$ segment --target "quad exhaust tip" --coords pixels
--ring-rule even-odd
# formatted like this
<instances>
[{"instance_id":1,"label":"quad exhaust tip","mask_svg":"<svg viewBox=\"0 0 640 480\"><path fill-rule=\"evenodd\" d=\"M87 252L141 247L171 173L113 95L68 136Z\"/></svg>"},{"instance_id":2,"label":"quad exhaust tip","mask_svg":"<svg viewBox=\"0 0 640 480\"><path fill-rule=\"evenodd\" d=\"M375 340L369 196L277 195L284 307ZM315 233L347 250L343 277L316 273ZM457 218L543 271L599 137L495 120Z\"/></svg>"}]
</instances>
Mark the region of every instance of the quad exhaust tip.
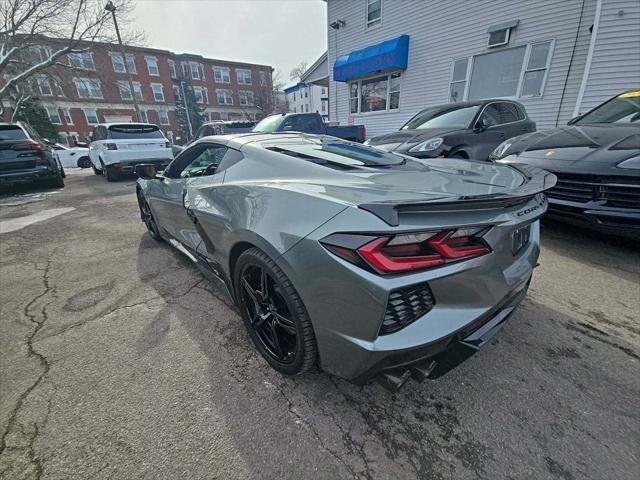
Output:
<instances>
[{"instance_id":1,"label":"quad exhaust tip","mask_svg":"<svg viewBox=\"0 0 640 480\"><path fill-rule=\"evenodd\" d=\"M375 378L381 386L393 393L397 392L411 377L416 381L421 382L428 378L435 368L438 362L434 361L427 361L426 362L413 364L406 367L402 367L381 373Z\"/></svg>"}]
</instances>

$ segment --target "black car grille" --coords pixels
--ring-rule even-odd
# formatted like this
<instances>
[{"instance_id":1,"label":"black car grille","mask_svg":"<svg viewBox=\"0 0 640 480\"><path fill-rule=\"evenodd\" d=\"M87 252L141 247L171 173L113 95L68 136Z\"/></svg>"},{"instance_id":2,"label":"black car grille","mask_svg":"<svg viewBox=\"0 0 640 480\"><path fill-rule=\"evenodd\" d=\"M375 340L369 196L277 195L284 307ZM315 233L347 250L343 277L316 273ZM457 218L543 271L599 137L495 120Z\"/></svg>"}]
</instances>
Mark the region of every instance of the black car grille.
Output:
<instances>
[{"instance_id":1,"label":"black car grille","mask_svg":"<svg viewBox=\"0 0 640 480\"><path fill-rule=\"evenodd\" d=\"M380 335L386 335L397 331L405 327L433 309L435 305L435 300L427 282L392 291L389 295L385 316L380 331Z\"/></svg>"},{"instance_id":2,"label":"black car grille","mask_svg":"<svg viewBox=\"0 0 640 480\"><path fill-rule=\"evenodd\" d=\"M597 202L610 207L619 208L630 208L635 209L640 208L640 179L620 178L601 178L590 176L565 176L561 174L555 174L558 178L556 185L547 192L548 197L563 200L580 203Z\"/></svg>"}]
</instances>

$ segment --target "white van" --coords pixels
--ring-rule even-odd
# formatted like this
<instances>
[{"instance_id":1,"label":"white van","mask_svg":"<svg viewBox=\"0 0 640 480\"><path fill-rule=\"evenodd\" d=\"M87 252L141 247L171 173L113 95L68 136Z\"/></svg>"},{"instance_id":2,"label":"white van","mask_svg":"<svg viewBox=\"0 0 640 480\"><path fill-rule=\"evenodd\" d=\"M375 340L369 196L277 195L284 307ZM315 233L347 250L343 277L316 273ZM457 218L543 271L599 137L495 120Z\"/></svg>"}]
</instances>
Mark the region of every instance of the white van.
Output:
<instances>
[{"instance_id":1,"label":"white van","mask_svg":"<svg viewBox=\"0 0 640 480\"><path fill-rule=\"evenodd\" d=\"M163 169L173 158L171 145L157 125L142 123L107 123L96 125L93 131L89 148L89 155L94 173L98 175L105 175L107 181L115 181L122 173L132 173L136 164L143 163L151 163L157 165L159 170Z\"/></svg>"}]
</instances>

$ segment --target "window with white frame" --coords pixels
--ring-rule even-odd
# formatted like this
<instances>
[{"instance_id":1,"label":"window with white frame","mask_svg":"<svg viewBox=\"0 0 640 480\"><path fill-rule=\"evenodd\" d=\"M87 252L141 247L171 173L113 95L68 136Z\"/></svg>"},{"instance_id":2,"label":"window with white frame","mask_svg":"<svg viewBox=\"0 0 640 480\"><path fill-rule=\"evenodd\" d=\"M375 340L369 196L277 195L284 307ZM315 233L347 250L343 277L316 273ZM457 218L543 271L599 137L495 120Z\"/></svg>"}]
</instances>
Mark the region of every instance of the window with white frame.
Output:
<instances>
[{"instance_id":1,"label":"window with white frame","mask_svg":"<svg viewBox=\"0 0 640 480\"><path fill-rule=\"evenodd\" d=\"M57 108L53 107L47 107L46 109L50 122L55 125L59 125L62 123L60 117L59 113Z\"/></svg>"},{"instance_id":2,"label":"window with white frame","mask_svg":"<svg viewBox=\"0 0 640 480\"><path fill-rule=\"evenodd\" d=\"M214 79L216 83L230 83L230 71L228 67L218 67L214 66L213 69L214 75Z\"/></svg>"},{"instance_id":3,"label":"window with white frame","mask_svg":"<svg viewBox=\"0 0 640 480\"><path fill-rule=\"evenodd\" d=\"M534 97L542 95L552 55L553 41L548 40L541 42L480 54L467 59L454 60L450 88L450 101L475 100L491 98L505 98Z\"/></svg>"},{"instance_id":4,"label":"window with white frame","mask_svg":"<svg viewBox=\"0 0 640 480\"><path fill-rule=\"evenodd\" d=\"M254 104L254 93L251 91L240 91L238 92L239 100L239 104L245 106L253 106Z\"/></svg>"},{"instance_id":5,"label":"window with white frame","mask_svg":"<svg viewBox=\"0 0 640 480\"><path fill-rule=\"evenodd\" d=\"M149 123L147 111L143 110L142 109L139 113L139 121L145 123Z\"/></svg>"},{"instance_id":6,"label":"window with white frame","mask_svg":"<svg viewBox=\"0 0 640 480\"><path fill-rule=\"evenodd\" d=\"M158 102L164 102L165 100L163 88L163 84L153 83L152 82L151 86L153 93L154 100Z\"/></svg>"},{"instance_id":7,"label":"window with white frame","mask_svg":"<svg viewBox=\"0 0 640 480\"><path fill-rule=\"evenodd\" d=\"M381 24L381 14L382 0L366 0L366 27L370 28Z\"/></svg>"},{"instance_id":8,"label":"window with white frame","mask_svg":"<svg viewBox=\"0 0 640 480\"><path fill-rule=\"evenodd\" d=\"M40 94L44 96L51 96L54 94L53 93L49 79L45 76L39 76L37 77L36 78L36 83L38 87Z\"/></svg>"},{"instance_id":9,"label":"window with white frame","mask_svg":"<svg viewBox=\"0 0 640 480\"><path fill-rule=\"evenodd\" d=\"M81 78L77 78L73 80L75 84L77 92L79 98L94 98L99 99L103 98L100 80L95 79Z\"/></svg>"},{"instance_id":10,"label":"window with white frame","mask_svg":"<svg viewBox=\"0 0 640 480\"><path fill-rule=\"evenodd\" d=\"M248 85L252 85L251 70L245 69L236 69L236 73L237 81L238 84Z\"/></svg>"},{"instance_id":11,"label":"window with white frame","mask_svg":"<svg viewBox=\"0 0 640 480\"><path fill-rule=\"evenodd\" d=\"M74 68L80 69L91 70L95 70L95 67L93 59L92 52L76 52L67 54L68 61L70 66Z\"/></svg>"},{"instance_id":12,"label":"window with white frame","mask_svg":"<svg viewBox=\"0 0 640 480\"><path fill-rule=\"evenodd\" d=\"M154 76L159 76L159 72L157 59L156 57L146 56L145 59L149 75Z\"/></svg>"},{"instance_id":13,"label":"window with white frame","mask_svg":"<svg viewBox=\"0 0 640 480\"><path fill-rule=\"evenodd\" d=\"M168 111L166 110L158 110L158 115L160 124L163 125L170 125Z\"/></svg>"},{"instance_id":14,"label":"window with white frame","mask_svg":"<svg viewBox=\"0 0 640 480\"><path fill-rule=\"evenodd\" d=\"M174 61L172 60L168 60L169 69L171 78L174 79L178 78L177 77L176 65Z\"/></svg>"},{"instance_id":15,"label":"window with white frame","mask_svg":"<svg viewBox=\"0 0 640 480\"><path fill-rule=\"evenodd\" d=\"M232 91L230 90L217 90L216 92L217 96L218 104L225 105L233 105L233 100Z\"/></svg>"},{"instance_id":16,"label":"window with white frame","mask_svg":"<svg viewBox=\"0 0 640 480\"><path fill-rule=\"evenodd\" d=\"M73 125L73 121L72 117L70 113L70 109L68 108L64 108L60 109L62 110L64 120L67 125Z\"/></svg>"},{"instance_id":17,"label":"window with white frame","mask_svg":"<svg viewBox=\"0 0 640 480\"><path fill-rule=\"evenodd\" d=\"M197 103L202 103L207 104L208 100L207 89L202 87L196 86L197 87L193 87L194 94Z\"/></svg>"},{"instance_id":18,"label":"window with white frame","mask_svg":"<svg viewBox=\"0 0 640 480\"><path fill-rule=\"evenodd\" d=\"M525 70L523 77L520 97L530 97L541 96L543 89L549 66L550 57L549 53L552 45L552 41L547 41L531 45Z\"/></svg>"},{"instance_id":19,"label":"window with white frame","mask_svg":"<svg viewBox=\"0 0 640 480\"><path fill-rule=\"evenodd\" d=\"M269 76L267 72L265 71L260 71L259 74L259 78L260 86L264 87L268 86L268 80Z\"/></svg>"},{"instance_id":20,"label":"window with white frame","mask_svg":"<svg viewBox=\"0 0 640 480\"><path fill-rule=\"evenodd\" d=\"M229 116L228 112L219 112L220 120L227 121L228 121L229 117Z\"/></svg>"},{"instance_id":21,"label":"window with white frame","mask_svg":"<svg viewBox=\"0 0 640 480\"><path fill-rule=\"evenodd\" d=\"M99 123L99 121L96 109L83 109L86 121L90 125Z\"/></svg>"},{"instance_id":22,"label":"window with white frame","mask_svg":"<svg viewBox=\"0 0 640 480\"><path fill-rule=\"evenodd\" d=\"M135 62L135 58L133 54L126 54L126 69L122 54L117 52L110 52L114 72L119 73L127 73L126 70L133 75L137 73Z\"/></svg>"},{"instance_id":23,"label":"window with white frame","mask_svg":"<svg viewBox=\"0 0 640 480\"><path fill-rule=\"evenodd\" d=\"M401 75L398 71L389 74L365 79L350 83L349 88L349 95L350 113L354 114L359 113L367 113L379 111L390 111L397 110L399 107L401 84Z\"/></svg>"},{"instance_id":24,"label":"window with white frame","mask_svg":"<svg viewBox=\"0 0 640 480\"><path fill-rule=\"evenodd\" d=\"M462 101L464 98L467 81L467 72L469 60L467 57L463 59L454 60L453 66L453 70L450 85L450 90L449 101L454 102Z\"/></svg>"},{"instance_id":25,"label":"window with white frame","mask_svg":"<svg viewBox=\"0 0 640 480\"><path fill-rule=\"evenodd\" d=\"M195 62L189 62L191 74L192 79L200 80L203 76L201 74L201 66L199 63Z\"/></svg>"},{"instance_id":26,"label":"window with white frame","mask_svg":"<svg viewBox=\"0 0 640 480\"><path fill-rule=\"evenodd\" d=\"M130 100L132 99L130 87L128 82L124 81L118 81L117 83L121 98L124 100ZM138 82L133 82L133 87L134 93L136 100L143 101L143 96L141 88L141 84Z\"/></svg>"},{"instance_id":27,"label":"window with white frame","mask_svg":"<svg viewBox=\"0 0 640 480\"><path fill-rule=\"evenodd\" d=\"M186 62L181 62L182 76L185 78L189 77L188 76L188 63Z\"/></svg>"},{"instance_id":28,"label":"window with white frame","mask_svg":"<svg viewBox=\"0 0 640 480\"><path fill-rule=\"evenodd\" d=\"M30 46L27 50L27 58L24 59L27 63L34 64L42 62L46 60L52 56L52 51L50 47L46 46Z\"/></svg>"}]
</instances>

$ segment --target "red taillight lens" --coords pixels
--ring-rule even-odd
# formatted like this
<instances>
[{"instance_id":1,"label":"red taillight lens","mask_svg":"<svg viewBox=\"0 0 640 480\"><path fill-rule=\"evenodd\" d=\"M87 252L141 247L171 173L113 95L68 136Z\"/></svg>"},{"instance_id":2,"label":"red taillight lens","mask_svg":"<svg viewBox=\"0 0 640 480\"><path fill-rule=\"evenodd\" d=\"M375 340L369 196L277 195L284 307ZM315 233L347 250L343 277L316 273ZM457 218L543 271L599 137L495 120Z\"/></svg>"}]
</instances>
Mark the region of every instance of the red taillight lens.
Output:
<instances>
[{"instance_id":1,"label":"red taillight lens","mask_svg":"<svg viewBox=\"0 0 640 480\"><path fill-rule=\"evenodd\" d=\"M483 227L470 229L447 229L442 231L380 236L375 237L346 234L338 234L327 237L320 242L333 253L354 264L367 268L372 269L381 274L403 273L440 266L452 262L473 258L492 251L481 237L488 229Z\"/></svg>"},{"instance_id":2,"label":"red taillight lens","mask_svg":"<svg viewBox=\"0 0 640 480\"><path fill-rule=\"evenodd\" d=\"M44 149L42 145L36 142L26 142L24 143L16 144L11 147L14 150L37 150L41 151Z\"/></svg>"},{"instance_id":3,"label":"red taillight lens","mask_svg":"<svg viewBox=\"0 0 640 480\"><path fill-rule=\"evenodd\" d=\"M116 143L106 143L105 146L106 149L109 150L117 150L118 148Z\"/></svg>"}]
</instances>

